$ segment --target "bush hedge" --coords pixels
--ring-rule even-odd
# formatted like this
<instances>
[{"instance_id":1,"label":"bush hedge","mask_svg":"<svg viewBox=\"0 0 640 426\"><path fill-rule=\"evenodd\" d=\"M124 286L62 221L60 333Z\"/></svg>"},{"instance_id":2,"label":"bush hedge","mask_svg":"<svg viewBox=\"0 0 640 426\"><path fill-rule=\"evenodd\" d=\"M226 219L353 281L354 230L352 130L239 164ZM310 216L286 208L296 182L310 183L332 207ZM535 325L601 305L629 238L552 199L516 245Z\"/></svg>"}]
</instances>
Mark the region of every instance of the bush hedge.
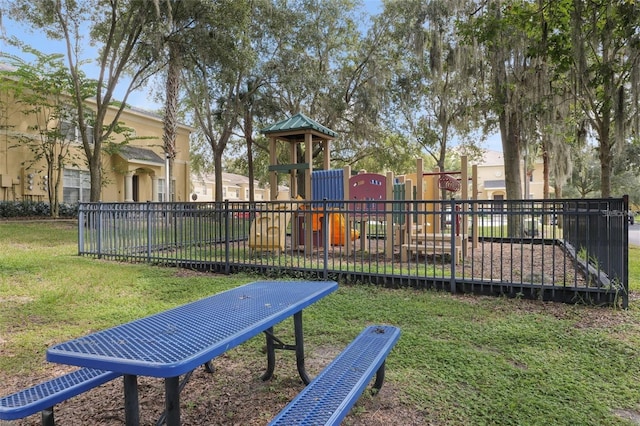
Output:
<instances>
[{"instance_id":1,"label":"bush hedge","mask_svg":"<svg viewBox=\"0 0 640 426\"><path fill-rule=\"evenodd\" d=\"M42 218L51 216L49 203L44 202L24 201L0 201L0 218L11 218L34 217ZM77 218L78 214L78 204L60 204L59 209L59 218Z\"/></svg>"}]
</instances>

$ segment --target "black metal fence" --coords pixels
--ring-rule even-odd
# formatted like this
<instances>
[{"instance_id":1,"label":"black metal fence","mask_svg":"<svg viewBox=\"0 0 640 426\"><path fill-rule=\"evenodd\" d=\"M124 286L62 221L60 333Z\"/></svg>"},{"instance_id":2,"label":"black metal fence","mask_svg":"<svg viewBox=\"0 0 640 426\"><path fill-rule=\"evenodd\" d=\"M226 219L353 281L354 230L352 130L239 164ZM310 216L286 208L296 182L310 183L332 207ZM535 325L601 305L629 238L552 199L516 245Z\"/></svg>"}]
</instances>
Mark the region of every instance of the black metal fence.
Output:
<instances>
[{"instance_id":1,"label":"black metal fence","mask_svg":"<svg viewBox=\"0 0 640 426\"><path fill-rule=\"evenodd\" d=\"M128 261L164 264L229 274L238 271L252 271L270 276L288 276L336 280L340 282L363 282L389 286L410 286L480 294L501 295L567 302L628 306L628 231L626 199L585 200L445 201L389 201L375 200L306 202L302 201L195 203L84 203L79 206L79 254Z\"/></svg>"}]
</instances>

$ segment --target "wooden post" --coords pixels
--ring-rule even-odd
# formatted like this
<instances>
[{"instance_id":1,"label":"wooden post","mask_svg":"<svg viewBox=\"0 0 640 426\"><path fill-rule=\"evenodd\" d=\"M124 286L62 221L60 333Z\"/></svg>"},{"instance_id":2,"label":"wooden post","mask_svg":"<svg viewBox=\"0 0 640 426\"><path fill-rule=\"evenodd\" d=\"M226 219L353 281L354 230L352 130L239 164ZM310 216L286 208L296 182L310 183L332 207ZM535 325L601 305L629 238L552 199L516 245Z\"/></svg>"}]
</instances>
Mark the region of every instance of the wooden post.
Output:
<instances>
[{"instance_id":1,"label":"wooden post","mask_svg":"<svg viewBox=\"0 0 640 426\"><path fill-rule=\"evenodd\" d=\"M393 257L393 238L394 234L393 211L394 204L387 202L384 207L387 212L385 214L385 234L386 238L385 243L385 258L388 260ZM386 178L385 199L388 201L393 200L394 172L386 172Z\"/></svg>"},{"instance_id":2,"label":"wooden post","mask_svg":"<svg viewBox=\"0 0 640 426\"><path fill-rule=\"evenodd\" d=\"M473 248L477 248L479 243L478 215L477 206L476 211L473 217L472 222L473 239L472 244ZM477 200L478 188L478 177L477 168L479 167L475 163L472 167L472 196L474 200ZM475 205L478 206L478 204Z\"/></svg>"},{"instance_id":3,"label":"wooden post","mask_svg":"<svg viewBox=\"0 0 640 426\"><path fill-rule=\"evenodd\" d=\"M413 200L413 185L411 179L405 179L405 197L408 202L407 205L407 215L405 223L404 237L401 242L401 244L411 244L411 239L413 223L413 210L411 201Z\"/></svg>"},{"instance_id":4,"label":"wooden post","mask_svg":"<svg viewBox=\"0 0 640 426\"><path fill-rule=\"evenodd\" d=\"M468 246L468 218L467 213L469 209L469 205L466 202L462 204L461 227L461 240L463 244L462 249L462 256L464 260L467 256ZM461 155L461 197L463 201L468 200L468 163L466 155ZM451 226L456 226L453 222Z\"/></svg>"},{"instance_id":5,"label":"wooden post","mask_svg":"<svg viewBox=\"0 0 640 426\"><path fill-rule=\"evenodd\" d=\"M313 200L311 180L312 170L312 136L310 132L306 132L305 135L305 161L309 167L305 171L305 198L309 201ZM306 226L305 229L305 246L309 248L313 248L313 223L311 209L309 209L305 219ZM324 241L324 244L329 244L329 241Z\"/></svg>"},{"instance_id":6,"label":"wooden post","mask_svg":"<svg viewBox=\"0 0 640 426\"><path fill-rule=\"evenodd\" d=\"M424 172L423 159L419 157L416 162L416 200L418 201L422 201L424 192L423 184L424 180ZM421 226L424 227L425 225L424 214L418 214L417 219L416 225L419 227ZM417 207L418 213L424 212L424 203L418 202Z\"/></svg>"},{"instance_id":7,"label":"wooden post","mask_svg":"<svg viewBox=\"0 0 640 426\"><path fill-rule=\"evenodd\" d=\"M278 187L277 172L274 170L269 173L270 195L270 200L275 200L277 197ZM276 139L273 137L269 137L269 145L270 165L276 165L277 161L276 150Z\"/></svg>"},{"instance_id":8,"label":"wooden post","mask_svg":"<svg viewBox=\"0 0 640 426\"><path fill-rule=\"evenodd\" d=\"M347 257L351 254L352 250L353 243L351 239L352 222L353 222L355 216L351 213L353 204L345 203L346 211L344 215L345 219L345 252ZM351 170L350 166L343 166L343 185L345 200L348 201L350 200L350 184Z\"/></svg>"},{"instance_id":9,"label":"wooden post","mask_svg":"<svg viewBox=\"0 0 640 426\"><path fill-rule=\"evenodd\" d=\"M329 140L323 140L322 142L324 155L323 160L323 166L324 170L330 170L330 144Z\"/></svg>"},{"instance_id":10,"label":"wooden post","mask_svg":"<svg viewBox=\"0 0 640 426\"><path fill-rule=\"evenodd\" d=\"M290 171L290 185L289 183L290 191L290 198L293 199L297 197L298 193L297 173L297 169L293 168ZM297 164L297 143L290 143L290 164Z\"/></svg>"}]
</instances>

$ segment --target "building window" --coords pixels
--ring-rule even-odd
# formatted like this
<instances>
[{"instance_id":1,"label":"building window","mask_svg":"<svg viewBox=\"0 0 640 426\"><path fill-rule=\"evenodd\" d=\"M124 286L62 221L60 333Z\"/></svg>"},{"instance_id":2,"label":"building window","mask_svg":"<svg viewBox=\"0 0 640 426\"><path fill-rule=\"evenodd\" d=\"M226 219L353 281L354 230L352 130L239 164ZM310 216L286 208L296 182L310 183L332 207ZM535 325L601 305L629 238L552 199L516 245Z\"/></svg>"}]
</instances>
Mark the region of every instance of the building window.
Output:
<instances>
[{"instance_id":1,"label":"building window","mask_svg":"<svg viewBox=\"0 0 640 426\"><path fill-rule=\"evenodd\" d=\"M161 202L165 201L166 196L165 198L166 193L165 188L165 179L158 179L157 188L158 191L157 198L158 201Z\"/></svg>"},{"instance_id":2,"label":"building window","mask_svg":"<svg viewBox=\"0 0 640 426\"><path fill-rule=\"evenodd\" d=\"M158 201L163 202L167 201L171 201L174 197L175 180L172 181L172 184L170 189L169 200L166 199L166 180L164 179L158 179Z\"/></svg>"},{"instance_id":3,"label":"building window","mask_svg":"<svg viewBox=\"0 0 640 426\"><path fill-rule=\"evenodd\" d=\"M63 203L75 204L81 202L86 202L90 201L90 173L87 171L68 169L64 169L63 182Z\"/></svg>"},{"instance_id":4,"label":"building window","mask_svg":"<svg viewBox=\"0 0 640 426\"><path fill-rule=\"evenodd\" d=\"M160 178L162 179L158 179L158 201L161 202L170 201L174 199L175 180L172 180L172 184L170 188L169 200L166 199L166 179Z\"/></svg>"},{"instance_id":5,"label":"building window","mask_svg":"<svg viewBox=\"0 0 640 426\"><path fill-rule=\"evenodd\" d=\"M60 120L60 132L66 140L74 141L80 143L82 142L80 130L78 126L74 123L68 121ZM93 127L88 125L87 126L87 135L90 144L93 144Z\"/></svg>"}]
</instances>

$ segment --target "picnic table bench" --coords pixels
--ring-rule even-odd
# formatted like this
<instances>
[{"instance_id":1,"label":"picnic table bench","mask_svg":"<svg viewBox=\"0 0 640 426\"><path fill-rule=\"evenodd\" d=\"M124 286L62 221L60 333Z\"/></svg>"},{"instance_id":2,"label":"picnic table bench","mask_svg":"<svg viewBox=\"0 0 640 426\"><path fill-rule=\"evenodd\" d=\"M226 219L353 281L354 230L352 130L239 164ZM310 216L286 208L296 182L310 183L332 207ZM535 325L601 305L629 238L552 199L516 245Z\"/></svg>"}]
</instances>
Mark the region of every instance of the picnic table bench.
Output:
<instances>
[{"instance_id":1,"label":"picnic table bench","mask_svg":"<svg viewBox=\"0 0 640 426\"><path fill-rule=\"evenodd\" d=\"M64 375L49 380L0 398L0 420L16 420L41 412L41 421L43 426L54 426L54 406L59 403L85 392L119 377L120 373L89 368L81 368Z\"/></svg>"},{"instance_id":2,"label":"picnic table bench","mask_svg":"<svg viewBox=\"0 0 640 426\"><path fill-rule=\"evenodd\" d=\"M180 425L180 393L194 369L201 365L210 368L210 360L262 332L266 335L267 368L261 378L266 381L274 374L276 349L295 350L298 374L307 387L273 420L272 424L304 424L309 419L315 424L338 424L348 413L375 374L376 378L373 388L378 391L383 384L386 358L399 338L400 330L392 325L369 326L311 382L305 370L302 319L302 310L337 289L336 282L277 282L263 281L249 284L138 320L53 346L47 352L47 360L83 367L72 372L4 397L0 399L0 420L14 420L41 412L43 426L54 426L53 406L123 375L126 425L139 425L137 375L165 378L165 411L157 424ZM295 345L287 345L275 335L273 325L293 316Z\"/></svg>"},{"instance_id":3,"label":"picnic table bench","mask_svg":"<svg viewBox=\"0 0 640 426\"><path fill-rule=\"evenodd\" d=\"M265 381L272 377L275 365L275 349L295 350L297 370L304 383L310 381L305 369L302 313L304 309L337 289L337 283L330 281L258 281L134 321L55 345L47 350L47 361L82 367L81 372L61 377L16 394L18 399L29 393L43 391L47 394L34 405L23 403L23 408L11 408L11 417L18 418L32 414L71 397L121 375L124 379L125 409L125 421L127 425L139 425L139 409L137 379L138 375L165 378L165 419L168 426L180 424L180 406L179 395L185 379L181 383L180 376L188 377L194 369L259 334L265 333L267 346L267 369L261 377ZM273 326L293 316L295 344L287 345L275 335ZM95 370L107 371L97 379L88 379L83 374ZM77 387L66 385L58 388L57 383L76 378L81 382Z\"/></svg>"},{"instance_id":4,"label":"picnic table bench","mask_svg":"<svg viewBox=\"0 0 640 426\"><path fill-rule=\"evenodd\" d=\"M339 425L361 395L375 373L376 379L372 388L377 391L382 387L384 379L386 357L399 339L400 329L396 327L387 325L376 325L368 327L359 335L306 387L272 420L269 426L320 425Z\"/></svg>"}]
</instances>

